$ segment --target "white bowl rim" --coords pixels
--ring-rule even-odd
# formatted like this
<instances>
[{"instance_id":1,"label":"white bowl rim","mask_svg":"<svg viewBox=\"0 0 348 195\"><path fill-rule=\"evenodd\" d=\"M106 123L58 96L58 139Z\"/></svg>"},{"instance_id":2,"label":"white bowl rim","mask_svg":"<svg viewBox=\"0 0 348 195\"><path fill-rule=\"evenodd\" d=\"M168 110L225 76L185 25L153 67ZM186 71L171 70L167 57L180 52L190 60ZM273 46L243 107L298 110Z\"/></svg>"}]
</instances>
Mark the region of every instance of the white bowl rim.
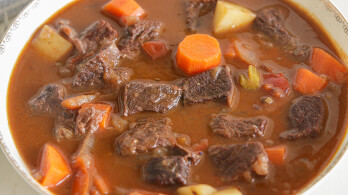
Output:
<instances>
[{"instance_id":1,"label":"white bowl rim","mask_svg":"<svg viewBox=\"0 0 348 195\"><path fill-rule=\"evenodd\" d=\"M301 188L299 194L307 193L317 186L317 185L336 165L342 158L345 153L347 153L348 147L348 142L344 144L343 141L347 138L348 134L348 104L345 111L346 117L344 120L342 127L346 129L337 150L326 165L317 176L310 181L302 190ZM8 160L17 173L23 177L26 182L35 190L41 194L53 194L37 182L30 173L27 173L14 159L11 154L4 140L1 130L0 131L0 147ZM3 43L5 38L11 30L15 23L29 8L34 6L35 3L39 3L41 0L30 0L30 2L20 11L7 28L5 32L0 39L0 46L2 42ZM326 3L342 18L344 23L348 24L347 20L342 14L330 0L319 0ZM342 53L341 49L338 44L332 43L334 47L342 58L344 55L344 57L348 56L348 53ZM320 29L325 31L324 27L318 23L317 19L314 18L306 14L306 17L316 24ZM295 5L299 9L303 9L305 8L298 7L296 3L289 0L282 0L289 4ZM70 4L75 0L70 0ZM326 37L330 37L326 32ZM1 55L1 49L3 48L0 47L0 53ZM8 101L8 97L6 97L6 101ZM6 106L6 113L8 108ZM9 128L10 130L10 124L8 124ZM47 21L50 18L46 18ZM56 12L60 10L59 8ZM14 65L12 69L13 72ZM348 85L348 80L346 84Z\"/></svg>"}]
</instances>

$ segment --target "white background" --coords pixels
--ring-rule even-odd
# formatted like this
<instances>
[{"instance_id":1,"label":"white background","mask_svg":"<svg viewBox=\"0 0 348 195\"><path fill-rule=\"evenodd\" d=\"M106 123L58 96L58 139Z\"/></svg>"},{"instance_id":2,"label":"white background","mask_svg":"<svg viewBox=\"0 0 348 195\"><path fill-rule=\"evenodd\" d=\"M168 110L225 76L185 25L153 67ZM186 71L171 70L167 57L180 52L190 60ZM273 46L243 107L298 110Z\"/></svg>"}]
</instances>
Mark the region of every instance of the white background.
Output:
<instances>
[{"instance_id":1,"label":"white background","mask_svg":"<svg viewBox=\"0 0 348 195\"><path fill-rule=\"evenodd\" d=\"M37 194L17 173L7 160L0 150L0 195L35 195ZM316 189L314 191L311 195L348 195L348 155L347 153L336 167L330 172L326 178L324 178L324 183ZM331 0L333 3L348 20L348 0Z\"/></svg>"}]
</instances>

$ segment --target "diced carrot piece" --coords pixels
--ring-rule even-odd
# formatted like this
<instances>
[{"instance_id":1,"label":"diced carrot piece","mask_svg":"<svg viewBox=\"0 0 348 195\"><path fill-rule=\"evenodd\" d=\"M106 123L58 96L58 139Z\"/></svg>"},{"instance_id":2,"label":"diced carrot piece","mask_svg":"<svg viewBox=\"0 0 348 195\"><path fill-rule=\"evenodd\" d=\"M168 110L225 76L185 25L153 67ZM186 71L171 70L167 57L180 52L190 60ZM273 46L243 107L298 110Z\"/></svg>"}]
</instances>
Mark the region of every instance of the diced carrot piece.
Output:
<instances>
[{"instance_id":1,"label":"diced carrot piece","mask_svg":"<svg viewBox=\"0 0 348 195\"><path fill-rule=\"evenodd\" d=\"M91 178L92 176L90 170L78 170L75 175L74 179L73 184L72 194L75 195L88 195L91 187Z\"/></svg>"},{"instance_id":2,"label":"diced carrot piece","mask_svg":"<svg viewBox=\"0 0 348 195\"><path fill-rule=\"evenodd\" d=\"M94 108L103 112L103 118L99 124L101 126L99 127L106 128L107 124L112 108L111 106L107 104L95 103L86 103L88 104L83 104L82 108L94 107Z\"/></svg>"},{"instance_id":3,"label":"diced carrot piece","mask_svg":"<svg viewBox=\"0 0 348 195\"><path fill-rule=\"evenodd\" d=\"M327 52L320 48L314 48L312 58L310 63L312 68L315 73L319 74L323 74L327 76L329 80L330 80L336 83L343 83L347 78L347 68Z\"/></svg>"},{"instance_id":4,"label":"diced carrot piece","mask_svg":"<svg viewBox=\"0 0 348 195\"><path fill-rule=\"evenodd\" d=\"M297 72L295 80L294 88L298 91L304 94L315 94L319 92L323 89L324 89L327 83L326 79L323 78L306 69L301 68L297 70Z\"/></svg>"},{"instance_id":5,"label":"diced carrot piece","mask_svg":"<svg viewBox=\"0 0 348 195\"><path fill-rule=\"evenodd\" d=\"M133 24L136 23L139 18L142 18L146 16L145 12L139 4L134 0L112 0L106 4L103 8L104 11L113 16L117 19L123 24L128 26Z\"/></svg>"},{"instance_id":6,"label":"diced carrot piece","mask_svg":"<svg viewBox=\"0 0 348 195\"><path fill-rule=\"evenodd\" d=\"M189 35L185 37L183 41L179 44L176 56L176 61L178 68L188 75L191 75L203 72L219 65L221 61L221 50L218 41L213 37L208 35L202 34L196 34L192 35Z\"/></svg>"},{"instance_id":7,"label":"diced carrot piece","mask_svg":"<svg viewBox=\"0 0 348 195\"><path fill-rule=\"evenodd\" d=\"M280 97L282 97L289 94L290 92L290 86L289 82L286 78L282 73L278 73L276 74L264 74L263 77L263 89L264 89L271 92L273 96ZM281 94L276 93L278 92L277 87L280 91L281 89Z\"/></svg>"},{"instance_id":8,"label":"diced carrot piece","mask_svg":"<svg viewBox=\"0 0 348 195\"><path fill-rule=\"evenodd\" d=\"M52 187L56 186L62 182L68 177L71 175L71 171L70 167L63 154L57 149L53 146L49 144L45 144L42 155L40 171L43 177L41 184L45 187Z\"/></svg>"},{"instance_id":9,"label":"diced carrot piece","mask_svg":"<svg viewBox=\"0 0 348 195\"><path fill-rule=\"evenodd\" d=\"M265 150L268 155L269 160L276 165L283 165L286 157L286 146L282 145L278 145L278 146L267 148Z\"/></svg>"},{"instance_id":10,"label":"diced carrot piece","mask_svg":"<svg viewBox=\"0 0 348 195\"><path fill-rule=\"evenodd\" d=\"M169 50L165 42L161 41L149 41L142 44L142 46L143 50L154 60L156 60L165 56L168 54Z\"/></svg>"},{"instance_id":11,"label":"diced carrot piece","mask_svg":"<svg viewBox=\"0 0 348 195\"><path fill-rule=\"evenodd\" d=\"M226 60L231 60L235 58L237 54L236 55L236 51L234 47L234 45L231 41L231 44L230 42L224 54L224 56Z\"/></svg>"},{"instance_id":12,"label":"diced carrot piece","mask_svg":"<svg viewBox=\"0 0 348 195\"><path fill-rule=\"evenodd\" d=\"M107 194L111 191L110 190L104 179L95 171L94 177L93 181L94 179L94 183L97 188L101 194Z\"/></svg>"},{"instance_id":13,"label":"diced carrot piece","mask_svg":"<svg viewBox=\"0 0 348 195\"><path fill-rule=\"evenodd\" d=\"M79 95L81 96L77 96L73 97L63 100L61 104L62 106L63 107L67 109L77 109L81 108L82 105L86 103L89 103L95 99L97 97L94 95Z\"/></svg>"}]
</instances>

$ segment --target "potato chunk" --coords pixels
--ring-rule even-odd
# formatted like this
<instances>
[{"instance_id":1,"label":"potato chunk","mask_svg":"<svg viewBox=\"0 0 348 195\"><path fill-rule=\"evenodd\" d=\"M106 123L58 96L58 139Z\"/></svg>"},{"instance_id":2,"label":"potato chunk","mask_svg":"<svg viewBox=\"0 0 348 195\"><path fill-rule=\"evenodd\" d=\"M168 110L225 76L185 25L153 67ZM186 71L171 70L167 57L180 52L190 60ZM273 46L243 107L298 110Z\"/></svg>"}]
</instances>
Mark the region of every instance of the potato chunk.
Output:
<instances>
[{"instance_id":1,"label":"potato chunk","mask_svg":"<svg viewBox=\"0 0 348 195\"><path fill-rule=\"evenodd\" d=\"M232 3L222 1L218 1L217 5L216 6L214 20L214 33L216 34L220 34L224 33L238 30L246 26L252 22L255 19L256 15L251 11L246 8L240 6Z\"/></svg>"},{"instance_id":2,"label":"potato chunk","mask_svg":"<svg viewBox=\"0 0 348 195\"><path fill-rule=\"evenodd\" d=\"M203 184L199 184L197 185L193 185L189 186L181 187L177 189L177 194L180 195L210 195L215 192L216 192L216 189L209 185Z\"/></svg>"},{"instance_id":3,"label":"potato chunk","mask_svg":"<svg viewBox=\"0 0 348 195\"><path fill-rule=\"evenodd\" d=\"M34 48L41 54L45 56L49 59L55 61L59 60L61 58L66 55L72 50L73 46L70 42L65 39L60 35L53 29L47 25L45 25L41 30L41 31L37 38L34 39L33 44Z\"/></svg>"},{"instance_id":4,"label":"potato chunk","mask_svg":"<svg viewBox=\"0 0 348 195\"><path fill-rule=\"evenodd\" d=\"M212 195L242 195L242 192L236 188L234 186L233 188L229 188L216 192L212 193Z\"/></svg>"}]
</instances>

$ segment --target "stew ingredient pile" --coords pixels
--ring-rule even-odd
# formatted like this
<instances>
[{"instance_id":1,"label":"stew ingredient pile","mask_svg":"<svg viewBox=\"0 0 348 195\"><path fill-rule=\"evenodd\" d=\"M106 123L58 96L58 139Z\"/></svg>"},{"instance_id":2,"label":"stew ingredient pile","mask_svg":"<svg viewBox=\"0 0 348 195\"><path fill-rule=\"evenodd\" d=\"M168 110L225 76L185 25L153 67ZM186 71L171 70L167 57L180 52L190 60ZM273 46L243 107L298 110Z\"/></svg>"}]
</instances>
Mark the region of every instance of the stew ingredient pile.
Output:
<instances>
[{"instance_id":1,"label":"stew ingredient pile","mask_svg":"<svg viewBox=\"0 0 348 195\"><path fill-rule=\"evenodd\" d=\"M35 34L21 54L11 79L8 100L10 124L18 149L37 181L56 194L93 195L103 194L154 195L164 194L195 195L284 194L292 194L300 191L323 170L335 152L344 134L343 122L345 118L347 69L337 57L330 43L320 30L299 11L288 5L276 0L120 0L80 0L72 3L48 20Z\"/></svg>"}]
</instances>

